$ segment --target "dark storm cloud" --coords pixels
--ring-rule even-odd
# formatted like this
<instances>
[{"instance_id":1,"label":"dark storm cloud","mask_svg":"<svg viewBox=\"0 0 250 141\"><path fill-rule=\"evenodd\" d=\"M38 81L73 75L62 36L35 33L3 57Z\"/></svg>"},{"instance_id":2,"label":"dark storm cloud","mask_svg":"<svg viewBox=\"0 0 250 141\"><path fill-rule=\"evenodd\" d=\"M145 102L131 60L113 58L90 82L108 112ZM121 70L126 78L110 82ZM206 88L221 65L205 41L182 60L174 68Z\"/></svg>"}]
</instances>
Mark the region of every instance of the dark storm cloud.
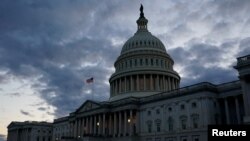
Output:
<instances>
[{"instance_id":1,"label":"dark storm cloud","mask_svg":"<svg viewBox=\"0 0 250 141\"><path fill-rule=\"evenodd\" d=\"M46 111L48 109L44 107L39 107L38 110L41 111Z\"/></svg>"},{"instance_id":2,"label":"dark storm cloud","mask_svg":"<svg viewBox=\"0 0 250 141\"><path fill-rule=\"evenodd\" d=\"M95 99L100 100L107 99L109 88L106 84L111 73L111 69L114 61L120 52L120 46L114 46L111 39L119 34L122 39L129 34L126 29L115 26L116 22L110 18L116 18L118 23L120 22L118 15L119 11L117 2L106 4L99 1L39 1L29 1L18 1L12 2L4 0L0 6L1 12L0 17L1 21L0 26L0 49L1 57L0 55L1 70L8 70L6 74L13 75L21 79L32 78L37 78L33 83L33 88L37 91L41 98L45 99L47 103L56 107L56 116L62 116L74 110L86 100L92 97L89 93L88 95L85 90L92 89L95 93ZM85 86L85 80L90 77L94 77L95 81L93 86ZM29 115L26 111L21 111L22 114Z\"/></svg>"},{"instance_id":3,"label":"dark storm cloud","mask_svg":"<svg viewBox=\"0 0 250 141\"><path fill-rule=\"evenodd\" d=\"M248 55L250 52L250 37L249 37L247 38L246 38L242 40L241 41L239 47L239 54L238 52L237 57Z\"/></svg>"},{"instance_id":4,"label":"dark storm cloud","mask_svg":"<svg viewBox=\"0 0 250 141\"><path fill-rule=\"evenodd\" d=\"M170 53L175 61L176 65L180 66L185 73L185 76L184 76L182 81L181 82L182 86L186 86L192 84L194 84L200 82L211 82L217 84L225 82L232 81L237 79L237 75L236 70L235 71L231 65L229 68L224 68L226 67L221 65L230 60L226 57L234 47L235 42L233 41L232 41L222 44L219 46L201 43L196 41L191 41L191 42L188 46L184 47L180 47L173 49L170 50ZM230 58L234 60L233 64L234 63L236 62L235 58Z\"/></svg>"},{"instance_id":5,"label":"dark storm cloud","mask_svg":"<svg viewBox=\"0 0 250 141\"><path fill-rule=\"evenodd\" d=\"M33 115L29 112L22 110L20 110L20 113L26 116L33 117Z\"/></svg>"}]
</instances>

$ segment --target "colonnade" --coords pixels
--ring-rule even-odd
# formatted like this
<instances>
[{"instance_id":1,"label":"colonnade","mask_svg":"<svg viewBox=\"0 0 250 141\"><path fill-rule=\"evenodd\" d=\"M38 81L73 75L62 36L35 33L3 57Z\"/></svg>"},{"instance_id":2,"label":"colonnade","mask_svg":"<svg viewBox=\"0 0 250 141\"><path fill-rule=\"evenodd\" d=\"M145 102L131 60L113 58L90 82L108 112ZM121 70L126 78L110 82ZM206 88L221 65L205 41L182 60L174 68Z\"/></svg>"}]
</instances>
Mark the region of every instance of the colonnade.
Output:
<instances>
[{"instance_id":1,"label":"colonnade","mask_svg":"<svg viewBox=\"0 0 250 141\"><path fill-rule=\"evenodd\" d=\"M109 136L114 137L127 136L131 136L138 132L139 128L138 129L139 124L138 117L139 116L138 111L134 110L122 110L124 111L120 111L109 113L100 113L93 115L85 116L76 118L76 120L71 122L70 121L71 135L72 136L76 138L80 138L84 136Z\"/></svg>"},{"instance_id":2,"label":"colonnade","mask_svg":"<svg viewBox=\"0 0 250 141\"><path fill-rule=\"evenodd\" d=\"M225 110L226 124L241 124L242 121L240 113L240 107L239 102L240 104L239 99L241 97L237 96L232 96L234 97L228 97L223 99L224 103ZM235 102L231 102L235 105L232 105L236 107L235 108L235 111L229 111L233 109L234 109L234 108L230 107L229 106L229 101L228 103L229 98L233 98L234 99L233 101ZM230 120L235 118L231 118L230 115L231 112L235 112L234 116L236 114L237 123L231 123L234 122Z\"/></svg>"},{"instance_id":3,"label":"colonnade","mask_svg":"<svg viewBox=\"0 0 250 141\"><path fill-rule=\"evenodd\" d=\"M179 80L173 77L164 75L156 74L136 74L138 75L133 75L125 76L118 78L112 81L110 85L111 87L110 92L111 90L111 96L114 96L120 93L136 91L167 91L179 88Z\"/></svg>"}]
</instances>

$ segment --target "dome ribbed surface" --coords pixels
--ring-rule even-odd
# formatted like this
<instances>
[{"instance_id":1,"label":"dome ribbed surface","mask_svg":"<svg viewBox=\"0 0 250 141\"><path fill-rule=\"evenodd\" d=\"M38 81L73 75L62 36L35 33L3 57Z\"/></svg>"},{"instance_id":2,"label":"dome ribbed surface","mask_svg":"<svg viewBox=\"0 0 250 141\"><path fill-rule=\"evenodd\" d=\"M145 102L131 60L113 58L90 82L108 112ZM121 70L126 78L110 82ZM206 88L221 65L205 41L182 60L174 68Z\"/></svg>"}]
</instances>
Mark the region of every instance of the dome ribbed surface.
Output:
<instances>
[{"instance_id":1,"label":"dome ribbed surface","mask_svg":"<svg viewBox=\"0 0 250 141\"><path fill-rule=\"evenodd\" d=\"M160 51L166 53L166 50L163 44L157 37L153 36L150 32L146 31L137 31L134 35L134 36L127 40L125 44L124 44L122 49L121 54L124 54L132 51L141 50L153 50Z\"/></svg>"}]
</instances>

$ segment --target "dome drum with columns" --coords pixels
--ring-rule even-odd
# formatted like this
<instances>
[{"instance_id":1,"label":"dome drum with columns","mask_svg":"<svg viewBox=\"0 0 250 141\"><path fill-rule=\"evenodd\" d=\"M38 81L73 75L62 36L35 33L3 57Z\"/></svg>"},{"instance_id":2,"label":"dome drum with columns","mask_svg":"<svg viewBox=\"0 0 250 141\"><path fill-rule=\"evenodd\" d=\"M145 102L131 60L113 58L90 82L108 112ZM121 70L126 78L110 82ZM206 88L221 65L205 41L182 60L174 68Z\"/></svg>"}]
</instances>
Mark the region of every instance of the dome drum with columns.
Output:
<instances>
[{"instance_id":1,"label":"dome drum with columns","mask_svg":"<svg viewBox=\"0 0 250 141\"><path fill-rule=\"evenodd\" d=\"M141 5L140 11L141 11L139 19L137 20L138 28L137 32L125 43L123 47L120 55L117 59L114 65L115 67L115 73L111 76L110 81L110 100L115 100L131 96L140 97L149 95L154 94L165 91L169 91L174 89L179 88L180 77L177 72L173 70L174 61L167 53L165 48L162 42L158 38L154 36L148 31L147 26L148 20L144 17L143 8Z\"/></svg>"}]
</instances>

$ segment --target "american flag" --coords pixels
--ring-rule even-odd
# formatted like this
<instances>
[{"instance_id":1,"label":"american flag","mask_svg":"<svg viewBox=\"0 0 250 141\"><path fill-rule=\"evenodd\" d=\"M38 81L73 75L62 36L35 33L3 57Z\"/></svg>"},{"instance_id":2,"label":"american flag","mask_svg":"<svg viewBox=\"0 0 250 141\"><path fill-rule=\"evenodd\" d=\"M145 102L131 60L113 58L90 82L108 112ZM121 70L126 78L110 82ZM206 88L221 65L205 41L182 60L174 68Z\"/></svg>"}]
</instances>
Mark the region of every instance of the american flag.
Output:
<instances>
[{"instance_id":1,"label":"american flag","mask_svg":"<svg viewBox=\"0 0 250 141\"><path fill-rule=\"evenodd\" d=\"M94 78L92 77L88 79L87 78L86 83L93 83L94 82Z\"/></svg>"}]
</instances>

